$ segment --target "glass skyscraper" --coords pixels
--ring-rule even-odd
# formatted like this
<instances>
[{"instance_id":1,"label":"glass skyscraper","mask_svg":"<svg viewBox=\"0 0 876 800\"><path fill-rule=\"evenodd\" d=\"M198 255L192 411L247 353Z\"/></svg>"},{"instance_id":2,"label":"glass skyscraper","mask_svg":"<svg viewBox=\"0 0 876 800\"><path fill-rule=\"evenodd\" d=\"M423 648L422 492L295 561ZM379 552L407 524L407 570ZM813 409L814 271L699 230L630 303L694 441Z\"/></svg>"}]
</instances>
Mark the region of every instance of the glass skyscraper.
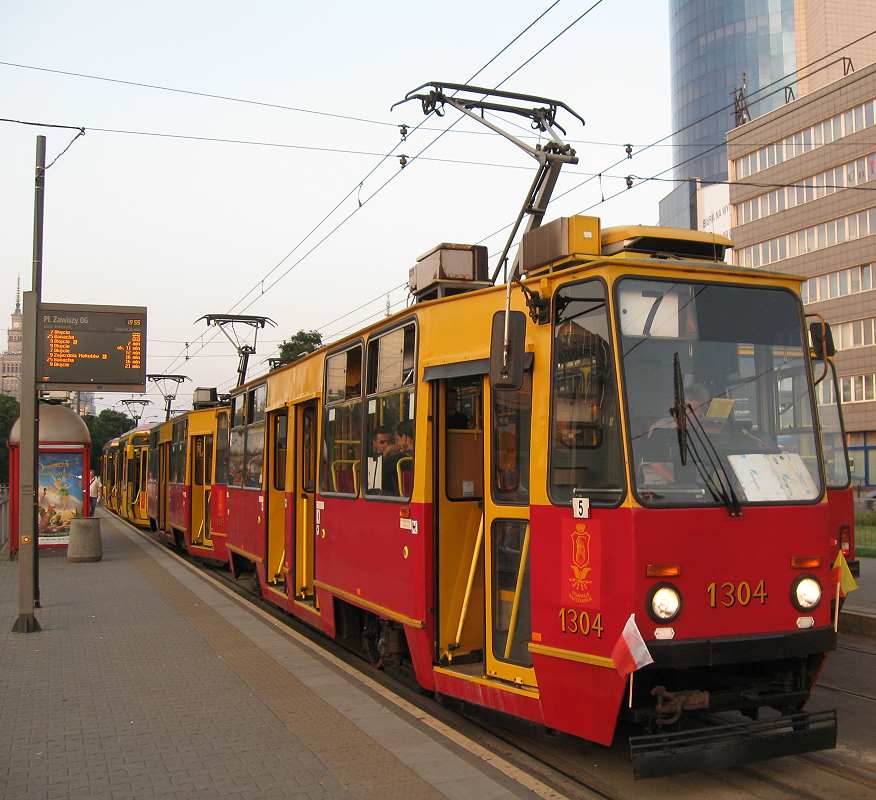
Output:
<instances>
[{"instance_id":1,"label":"glass skyscraper","mask_svg":"<svg viewBox=\"0 0 876 800\"><path fill-rule=\"evenodd\" d=\"M743 72L747 75L747 92L752 117L761 116L785 103L783 86L794 84L794 76L759 94L757 90L796 70L796 56L794 0L669 0L671 49L672 124L675 131L686 128L674 136L674 178L697 177L707 180L727 180L727 155L724 143L725 133L736 126L731 93L742 84Z\"/></svg>"}]
</instances>

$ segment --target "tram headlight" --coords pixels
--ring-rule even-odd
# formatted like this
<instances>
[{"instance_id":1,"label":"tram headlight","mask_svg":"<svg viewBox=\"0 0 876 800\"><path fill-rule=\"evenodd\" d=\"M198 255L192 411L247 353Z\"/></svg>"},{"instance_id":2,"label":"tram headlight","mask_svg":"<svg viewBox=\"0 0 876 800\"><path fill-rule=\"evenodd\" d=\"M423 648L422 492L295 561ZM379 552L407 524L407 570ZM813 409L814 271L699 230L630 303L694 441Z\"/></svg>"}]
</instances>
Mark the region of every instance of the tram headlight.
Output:
<instances>
[{"instance_id":1,"label":"tram headlight","mask_svg":"<svg viewBox=\"0 0 876 800\"><path fill-rule=\"evenodd\" d=\"M801 576L794 581L791 591L791 599L796 608L801 611L808 611L817 607L820 602L822 594L821 586L817 579L811 576Z\"/></svg>"},{"instance_id":2,"label":"tram headlight","mask_svg":"<svg viewBox=\"0 0 876 800\"><path fill-rule=\"evenodd\" d=\"M648 603L648 613L655 622L665 623L675 619L681 611L682 602L680 593L674 586L668 583L662 583L654 586L649 594Z\"/></svg>"}]
</instances>

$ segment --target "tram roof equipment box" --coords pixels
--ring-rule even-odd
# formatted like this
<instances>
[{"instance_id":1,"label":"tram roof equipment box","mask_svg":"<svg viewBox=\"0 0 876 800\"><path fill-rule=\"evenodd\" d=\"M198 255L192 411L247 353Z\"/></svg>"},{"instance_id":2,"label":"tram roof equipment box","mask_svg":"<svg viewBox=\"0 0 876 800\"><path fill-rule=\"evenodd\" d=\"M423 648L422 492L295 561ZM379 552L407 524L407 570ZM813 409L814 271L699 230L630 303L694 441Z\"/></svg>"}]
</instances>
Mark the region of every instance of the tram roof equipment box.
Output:
<instances>
[{"instance_id":1,"label":"tram roof equipment box","mask_svg":"<svg viewBox=\"0 0 876 800\"><path fill-rule=\"evenodd\" d=\"M431 299L490 285L487 264L488 253L486 246L449 243L442 243L419 257L416 264L409 270L409 283L411 290L419 300Z\"/></svg>"},{"instance_id":2,"label":"tram roof equipment box","mask_svg":"<svg viewBox=\"0 0 876 800\"><path fill-rule=\"evenodd\" d=\"M528 232L522 237L521 254L521 271L525 273L574 254L591 255L599 255L601 246L600 218L581 215L570 217L561 217Z\"/></svg>"}]
</instances>

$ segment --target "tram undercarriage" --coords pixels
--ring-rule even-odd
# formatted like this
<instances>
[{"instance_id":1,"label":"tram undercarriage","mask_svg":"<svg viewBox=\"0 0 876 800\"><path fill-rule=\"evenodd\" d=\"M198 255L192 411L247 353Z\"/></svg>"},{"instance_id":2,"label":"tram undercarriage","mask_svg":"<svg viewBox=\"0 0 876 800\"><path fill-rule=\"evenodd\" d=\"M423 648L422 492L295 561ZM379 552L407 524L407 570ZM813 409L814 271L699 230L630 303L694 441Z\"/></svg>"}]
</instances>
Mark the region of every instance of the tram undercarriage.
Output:
<instances>
[{"instance_id":1,"label":"tram undercarriage","mask_svg":"<svg viewBox=\"0 0 876 800\"><path fill-rule=\"evenodd\" d=\"M655 652L656 668L641 670L635 677L633 709L625 717L648 732L630 737L630 753L636 778L663 776L691 770L718 769L736 764L836 747L837 723L835 710L807 712L803 710L825 659L825 651L835 648L836 635L829 629L781 636L738 638L734 643L740 662L720 663L723 643L725 658L732 651L727 643L704 642L678 643ZM665 666L673 661L686 666Z\"/></svg>"}]
</instances>

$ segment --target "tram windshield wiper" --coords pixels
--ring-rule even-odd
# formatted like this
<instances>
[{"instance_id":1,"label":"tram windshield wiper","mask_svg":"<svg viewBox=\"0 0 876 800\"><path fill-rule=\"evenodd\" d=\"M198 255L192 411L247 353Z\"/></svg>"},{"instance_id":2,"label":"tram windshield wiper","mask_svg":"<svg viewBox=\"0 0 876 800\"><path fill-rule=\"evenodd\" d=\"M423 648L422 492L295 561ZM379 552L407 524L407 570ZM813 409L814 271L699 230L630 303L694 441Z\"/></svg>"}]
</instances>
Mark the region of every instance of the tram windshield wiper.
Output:
<instances>
[{"instance_id":1,"label":"tram windshield wiper","mask_svg":"<svg viewBox=\"0 0 876 800\"><path fill-rule=\"evenodd\" d=\"M673 355L673 373L674 403L670 412L676 422L681 464L685 465L689 457L714 500L722 502L728 510L731 516L739 516L741 512L741 505L720 453L705 429L692 406L685 401L683 379L678 352Z\"/></svg>"}]
</instances>

